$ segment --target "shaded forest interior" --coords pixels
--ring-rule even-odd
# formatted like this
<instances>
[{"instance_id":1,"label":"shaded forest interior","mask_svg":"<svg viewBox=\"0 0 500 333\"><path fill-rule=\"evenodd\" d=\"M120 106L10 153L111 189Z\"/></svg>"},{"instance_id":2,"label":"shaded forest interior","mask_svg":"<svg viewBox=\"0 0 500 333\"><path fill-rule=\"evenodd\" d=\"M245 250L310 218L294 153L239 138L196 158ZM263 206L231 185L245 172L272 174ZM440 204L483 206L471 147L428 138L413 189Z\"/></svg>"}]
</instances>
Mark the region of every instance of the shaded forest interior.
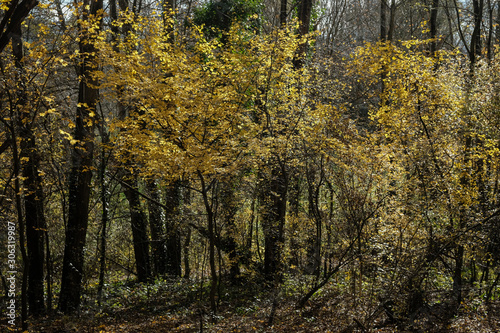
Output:
<instances>
[{"instance_id":1,"label":"shaded forest interior","mask_svg":"<svg viewBox=\"0 0 500 333\"><path fill-rule=\"evenodd\" d=\"M202 0L89 0L66 2L59 0L0 0L0 260L2 330L38 332L489 332L500 331L500 0Z\"/></svg>"}]
</instances>

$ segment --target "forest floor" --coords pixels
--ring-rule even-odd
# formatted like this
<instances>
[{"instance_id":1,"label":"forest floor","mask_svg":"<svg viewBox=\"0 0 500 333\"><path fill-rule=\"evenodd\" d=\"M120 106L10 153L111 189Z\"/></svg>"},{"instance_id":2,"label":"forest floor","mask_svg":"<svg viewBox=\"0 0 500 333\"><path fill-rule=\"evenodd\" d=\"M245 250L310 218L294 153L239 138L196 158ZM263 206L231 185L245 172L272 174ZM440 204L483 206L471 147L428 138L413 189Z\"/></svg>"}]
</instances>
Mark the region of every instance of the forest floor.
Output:
<instances>
[{"instance_id":1,"label":"forest floor","mask_svg":"<svg viewBox=\"0 0 500 333\"><path fill-rule=\"evenodd\" d=\"M209 312L207 286L203 287L199 282L180 280L158 281L149 285L123 281L107 285L100 305L92 286L88 286L81 312L73 317L55 313L30 322L29 332L59 333L74 332L80 333L131 332L143 333L182 332L362 332L500 332L500 301L480 301L473 299L465 301L456 309L452 311L445 301L422 307L409 321L390 320L383 308L374 297L354 296L332 284L319 292L301 309L296 308L297 300L303 295L304 285L287 282L278 293L270 288L264 288L259 281L246 280L236 285L219 288L218 312L214 318ZM7 323L2 317L0 327Z\"/></svg>"}]
</instances>

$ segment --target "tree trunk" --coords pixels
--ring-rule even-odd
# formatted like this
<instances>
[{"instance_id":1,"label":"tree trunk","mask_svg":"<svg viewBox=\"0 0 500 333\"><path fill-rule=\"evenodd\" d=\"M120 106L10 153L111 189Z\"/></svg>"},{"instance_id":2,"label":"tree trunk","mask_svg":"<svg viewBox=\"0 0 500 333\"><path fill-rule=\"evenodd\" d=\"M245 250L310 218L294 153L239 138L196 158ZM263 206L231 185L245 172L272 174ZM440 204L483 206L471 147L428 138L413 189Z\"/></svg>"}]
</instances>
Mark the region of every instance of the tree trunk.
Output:
<instances>
[{"instance_id":1,"label":"tree trunk","mask_svg":"<svg viewBox=\"0 0 500 333\"><path fill-rule=\"evenodd\" d=\"M430 56L434 56L437 49L437 20L438 12L439 0L432 0L429 10L430 12L430 36L431 40L430 47Z\"/></svg>"},{"instance_id":2,"label":"tree trunk","mask_svg":"<svg viewBox=\"0 0 500 333\"><path fill-rule=\"evenodd\" d=\"M23 215L20 178L21 174L20 165L20 158L18 150L17 141L18 136L17 133L17 127L14 121L10 127L12 138L13 171L15 199L17 215L17 228L19 235L19 243L24 267L23 268L23 273L21 289L21 321L22 331L27 330L28 326L27 325L27 281L29 266L28 256L26 252L25 243L25 225ZM17 117L15 107L11 104L10 112L11 119L16 119Z\"/></svg>"},{"instance_id":3,"label":"tree trunk","mask_svg":"<svg viewBox=\"0 0 500 333\"><path fill-rule=\"evenodd\" d=\"M291 267L299 267L299 261L300 245L297 238L300 232L300 227L298 219L299 218L300 198L300 177L297 171L291 178L290 184L291 182L289 197L289 202L290 208L289 207L290 220L289 227L290 253L290 258L289 263Z\"/></svg>"},{"instance_id":4,"label":"tree trunk","mask_svg":"<svg viewBox=\"0 0 500 333\"><path fill-rule=\"evenodd\" d=\"M59 309L66 314L78 310L80 305L81 287L84 264L84 252L88 222L88 212L93 161L94 139L94 126L95 122L94 115L99 94L99 90L94 87L98 84L91 76L97 62L97 51L93 43L95 32L89 31L87 27L79 27L80 42L79 46L82 57L79 72L80 79L78 103L76 114L74 138L77 142L74 146L72 152L71 170L69 177L69 198L68 221L66 233L60 296L59 301ZM87 20L90 15L96 15L103 5L102 0L85 0L83 6L83 20Z\"/></svg>"},{"instance_id":5,"label":"tree trunk","mask_svg":"<svg viewBox=\"0 0 500 333\"><path fill-rule=\"evenodd\" d=\"M8 44L12 36L16 34L15 30L19 29L21 24L28 15L32 9L38 5L38 0L24 0L20 3L17 1L12 1L7 5L9 5L9 9L3 12L2 18L0 22L0 54Z\"/></svg>"},{"instance_id":6,"label":"tree trunk","mask_svg":"<svg viewBox=\"0 0 500 333\"><path fill-rule=\"evenodd\" d=\"M212 316L215 316L217 308L216 301L217 284L218 278L216 269L215 258L215 228L213 206L210 202L208 195L210 189L213 185L213 183L208 185L206 184L205 179L202 173L198 171L199 179L201 183L201 192L207 216L207 225L209 236L209 263L211 275L211 283L209 297L210 305L212 313Z\"/></svg>"},{"instance_id":7,"label":"tree trunk","mask_svg":"<svg viewBox=\"0 0 500 333\"><path fill-rule=\"evenodd\" d=\"M189 280L191 271L190 267L189 254L189 250L191 239L191 229L188 225L188 227L186 227L186 234L184 240L184 247L183 251L184 257L184 278Z\"/></svg>"},{"instance_id":8,"label":"tree trunk","mask_svg":"<svg viewBox=\"0 0 500 333\"><path fill-rule=\"evenodd\" d=\"M149 242L147 228L147 220L141 204L137 186L137 176L128 175L126 178L130 187L124 187L123 191L128 201L131 218L131 223L134 251L136 264L137 276L139 282L146 282L150 280L151 276L151 272L149 252Z\"/></svg>"},{"instance_id":9,"label":"tree trunk","mask_svg":"<svg viewBox=\"0 0 500 333\"><path fill-rule=\"evenodd\" d=\"M44 197L41 178L39 174L39 158L33 134L29 129L25 134L21 134L23 140L21 144L22 150L21 156L27 156L28 160L23 167L24 186L26 193L24 198L26 225L26 235L29 265L28 286L28 301L30 314L35 315L40 315L45 311L44 298L44 232L46 227L43 204ZM26 131L22 130L21 133Z\"/></svg>"},{"instance_id":10,"label":"tree trunk","mask_svg":"<svg viewBox=\"0 0 500 333\"><path fill-rule=\"evenodd\" d=\"M281 265L282 247L284 239L283 234L285 221L286 207L286 200L288 184L288 179L283 166L276 160L267 163L270 170L263 171L261 182L261 196L260 200L264 237L265 246L264 261L264 274L266 278L270 282L281 279Z\"/></svg>"},{"instance_id":11,"label":"tree trunk","mask_svg":"<svg viewBox=\"0 0 500 333\"><path fill-rule=\"evenodd\" d=\"M318 201L319 191L321 183L316 184L316 171L312 165L308 165L307 175L308 195L308 209L309 217L314 223L315 229L309 231L307 240L308 246L307 250L308 260L308 264L306 268L307 273L315 275L319 277L320 272L321 256L322 222L318 207L319 203Z\"/></svg>"},{"instance_id":12,"label":"tree trunk","mask_svg":"<svg viewBox=\"0 0 500 333\"><path fill-rule=\"evenodd\" d=\"M397 6L396 5L395 0L391 0L391 4L389 8L389 25L387 35L387 40L392 42L394 33L395 25L395 18Z\"/></svg>"},{"instance_id":13,"label":"tree trunk","mask_svg":"<svg viewBox=\"0 0 500 333\"><path fill-rule=\"evenodd\" d=\"M495 32L495 39L494 44L496 45L500 44L500 1L497 0L496 3L496 8L497 8L496 12L495 27L496 25Z\"/></svg>"},{"instance_id":14,"label":"tree trunk","mask_svg":"<svg viewBox=\"0 0 500 333\"><path fill-rule=\"evenodd\" d=\"M298 16L299 14L299 32L300 36L305 36L309 32L310 22L312 10L312 0L301 0L300 2ZM294 65L295 69L301 68L304 64L307 48L307 42L303 42L298 47L297 54L294 60Z\"/></svg>"},{"instance_id":15,"label":"tree trunk","mask_svg":"<svg viewBox=\"0 0 500 333\"><path fill-rule=\"evenodd\" d=\"M461 244L456 248L455 259L455 264L453 280L453 291L455 299L457 306L460 306L462 298L462 288L463 284L462 277L463 264L464 254L464 248Z\"/></svg>"},{"instance_id":16,"label":"tree trunk","mask_svg":"<svg viewBox=\"0 0 500 333\"><path fill-rule=\"evenodd\" d=\"M190 264L189 250L191 241L191 235L192 231L190 226L185 223L185 233L183 249L184 273L184 278L189 280L191 271ZM188 208L191 202L191 194L190 189L185 189L183 196L183 204L184 208L183 213L183 217L187 219L189 216Z\"/></svg>"},{"instance_id":17,"label":"tree trunk","mask_svg":"<svg viewBox=\"0 0 500 333\"><path fill-rule=\"evenodd\" d=\"M280 26L282 26L286 25L287 19L287 0L281 0L280 3Z\"/></svg>"},{"instance_id":18,"label":"tree trunk","mask_svg":"<svg viewBox=\"0 0 500 333\"><path fill-rule=\"evenodd\" d=\"M470 43L470 50L469 57L470 61L471 69L473 69L478 58L481 54L481 29L483 14L484 0L473 0L473 15L474 27L473 32L471 36Z\"/></svg>"},{"instance_id":19,"label":"tree trunk","mask_svg":"<svg viewBox=\"0 0 500 333\"><path fill-rule=\"evenodd\" d=\"M166 274L166 269L167 255L164 237L165 237L164 222L162 218L161 207L151 201L148 201L149 222L151 233L151 243L153 276L157 276ZM158 202L160 201L159 191L154 180L148 180L148 191L151 198Z\"/></svg>"},{"instance_id":20,"label":"tree trunk","mask_svg":"<svg viewBox=\"0 0 500 333\"><path fill-rule=\"evenodd\" d=\"M179 210L181 195L181 185L180 181L175 181L174 183L166 188L165 195L165 204L169 209L165 209L166 227L166 273L172 276L181 277L181 255L182 251L180 229L178 218L179 220Z\"/></svg>"},{"instance_id":21,"label":"tree trunk","mask_svg":"<svg viewBox=\"0 0 500 333\"><path fill-rule=\"evenodd\" d=\"M102 122L104 121L104 117L101 118L101 138L102 142L101 159L99 171L100 180L99 180L101 189L100 190L102 210L101 219L100 248L99 264L100 264L99 278L97 296L99 305L101 304L102 294L105 280L106 262L107 229L109 221L108 192L107 182L105 177L106 167L106 146L109 142L109 136Z\"/></svg>"},{"instance_id":22,"label":"tree trunk","mask_svg":"<svg viewBox=\"0 0 500 333\"><path fill-rule=\"evenodd\" d=\"M387 10L387 4L386 0L380 0L380 41L385 42L387 39L387 24L386 20Z\"/></svg>"},{"instance_id":23,"label":"tree trunk","mask_svg":"<svg viewBox=\"0 0 500 333\"><path fill-rule=\"evenodd\" d=\"M240 272L239 266L240 262L240 258L237 252L237 244L235 238L235 217L237 210L237 203L235 199L234 186L234 181L229 180L219 183L220 188L221 212L221 219L227 228L226 247L229 256L230 276L230 281L235 282Z\"/></svg>"},{"instance_id":24,"label":"tree trunk","mask_svg":"<svg viewBox=\"0 0 500 333\"><path fill-rule=\"evenodd\" d=\"M36 139L32 128L33 124L30 120L34 118L27 107L28 103L26 92L27 87L24 84L24 79L20 77L17 105L17 112L19 113L18 124L13 125L19 127L19 135L21 139L20 148L20 156L22 163L23 184L25 192L23 200L26 225L26 234L28 262L28 289L27 293L30 314L37 316L45 312L44 295L44 233L46 226L44 212L44 196L42 182L39 172L40 166L40 158L36 144ZM12 36L12 48L15 59L16 66L20 73L24 72L22 32L20 25L16 27Z\"/></svg>"}]
</instances>

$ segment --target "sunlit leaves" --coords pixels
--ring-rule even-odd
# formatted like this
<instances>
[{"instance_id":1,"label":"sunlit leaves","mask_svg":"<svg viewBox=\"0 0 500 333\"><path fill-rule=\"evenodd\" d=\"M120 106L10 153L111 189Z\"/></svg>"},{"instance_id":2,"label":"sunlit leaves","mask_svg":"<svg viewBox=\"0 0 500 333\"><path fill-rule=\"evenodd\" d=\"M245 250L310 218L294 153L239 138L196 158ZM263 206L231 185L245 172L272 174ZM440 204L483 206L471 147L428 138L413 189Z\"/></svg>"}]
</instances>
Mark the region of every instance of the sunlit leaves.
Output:
<instances>
[{"instance_id":1,"label":"sunlit leaves","mask_svg":"<svg viewBox=\"0 0 500 333\"><path fill-rule=\"evenodd\" d=\"M293 33L294 26L262 37L235 25L229 33L227 43L222 45L220 41L206 39L201 29L194 27L190 36L185 39L174 39L162 33L163 20L142 18L134 22L134 33L115 43L103 43L98 47L102 51L104 67L94 75L101 81L101 87L115 97L129 110L129 117L118 121L114 126L120 134L117 138L118 154L132 156L145 173L160 173L166 177L175 177L196 172L215 175L230 172L244 163L251 165L260 158L267 159L271 152L285 155L293 140L307 137L322 123L313 116L323 113L326 117L325 107L313 108L307 97L309 76L306 69L295 72L292 61L300 41Z\"/></svg>"}]
</instances>

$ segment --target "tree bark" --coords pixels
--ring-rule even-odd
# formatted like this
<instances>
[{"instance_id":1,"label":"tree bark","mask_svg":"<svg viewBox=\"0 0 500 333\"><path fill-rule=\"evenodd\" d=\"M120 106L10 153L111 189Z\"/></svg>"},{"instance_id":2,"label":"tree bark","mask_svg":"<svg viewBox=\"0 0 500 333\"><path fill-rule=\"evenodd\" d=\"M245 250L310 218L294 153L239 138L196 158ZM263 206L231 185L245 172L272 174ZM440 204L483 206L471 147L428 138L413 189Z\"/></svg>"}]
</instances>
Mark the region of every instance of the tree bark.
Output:
<instances>
[{"instance_id":1,"label":"tree bark","mask_svg":"<svg viewBox=\"0 0 500 333\"><path fill-rule=\"evenodd\" d=\"M147 220L141 204L137 188L137 176L129 175L125 178L131 186L123 189L125 195L128 201L131 218L131 224L134 250L137 274L138 282L148 282L151 278L151 271L149 251L149 241L147 229Z\"/></svg>"},{"instance_id":2,"label":"tree bark","mask_svg":"<svg viewBox=\"0 0 500 333\"><path fill-rule=\"evenodd\" d=\"M473 32L471 36L470 43L470 51L469 56L471 69L473 69L478 58L481 54L481 29L483 14L484 0L473 0L473 15L474 27Z\"/></svg>"},{"instance_id":3,"label":"tree bark","mask_svg":"<svg viewBox=\"0 0 500 333\"><path fill-rule=\"evenodd\" d=\"M148 201L149 222L151 233L151 243L153 276L158 276L166 274L167 270L166 269L167 255L164 237L165 237L164 222L162 215L161 208L152 201ZM157 201L160 201L159 191L154 180L148 180L148 191L151 198Z\"/></svg>"},{"instance_id":4,"label":"tree bark","mask_svg":"<svg viewBox=\"0 0 500 333\"><path fill-rule=\"evenodd\" d=\"M72 149L71 169L69 177L69 197L68 222L66 228L66 233L60 296L59 301L59 309L64 313L70 313L79 310L84 263L84 252L88 222L88 213L93 162L94 140L94 114L100 91L94 87L98 84L91 76L97 61L97 51L92 40L96 37L85 27L79 26L80 39L79 48L82 55L81 64L79 68L80 83L79 88L78 105L76 113L74 138L77 142ZM83 20L88 20L89 15L96 15L102 7L102 0L85 0L83 8Z\"/></svg>"},{"instance_id":5,"label":"tree bark","mask_svg":"<svg viewBox=\"0 0 500 333\"><path fill-rule=\"evenodd\" d=\"M0 54L8 44L13 34L16 34L15 30L17 30L20 26L23 21L28 15L32 9L38 5L38 1L34 0L24 0L20 3L16 0L9 2L9 8L4 14L2 19L0 22Z\"/></svg>"},{"instance_id":6,"label":"tree bark","mask_svg":"<svg viewBox=\"0 0 500 333\"><path fill-rule=\"evenodd\" d=\"M429 11L430 11L430 36L431 40L430 47L430 56L434 56L437 49L437 18L438 12L439 0L432 0Z\"/></svg>"},{"instance_id":7,"label":"tree bark","mask_svg":"<svg viewBox=\"0 0 500 333\"><path fill-rule=\"evenodd\" d=\"M386 0L380 0L380 41L385 42L387 39L387 21L386 17L387 13L387 4Z\"/></svg>"},{"instance_id":8,"label":"tree bark","mask_svg":"<svg viewBox=\"0 0 500 333\"><path fill-rule=\"evenodd\" d=\"M26 225L26 238L28 261L27 265L28 269L28 289L27 294L30 314L37 316L45 312L44 295L44 233L46 226L44 212L44 197L42 181L39 173L40 165L40 158L36 143L35 135L32 128L33 124L30 120L33 118L28 107L27 88L24 83L24 79L20 77L17 105L19 115L18 120L19 135L21 139L20 148L20 156L22 163L23 184L25 192L23 200ZM22 33L20 25L13 30L12 41L12 48L16 66L21 74L24 70Z\"/></svg>"},{"instance_id":9,"label":"tree bark","mask_svg":"<svg viewBox=\"0 0 500 333\"><path fill-rule=\"evenodd\" d=\"M318 277L320 273L321 257L322 222L321 215L319 209L319 192L322 181L322 176L318 182L316 182L316 176L317 172L313 165L308 165L306 173L308 189L308 209L309 217L314 223L315 229L310 232L307 240L308 244L307 252L308 256L308 264L306 268L308 274L312 274Z\"/></svg>"},{"instance_id":10,"label":"tree bark","mask_svg":"<svg viewBox=\"0 0 500 333\"><path fill-rule=\"evenodd\" d=\"M105 129L103 122L105 117L101 117L101 135L102 141L101 158L99 172L100 192L102 209L101 220L100 247L99 266L100 264L99 273L99 278L97 294L99 306L102 298L102 293L104 288L106 265L106 256L107 234L107 228L109 221L108 192L107 182L105 177L106 169L106 146L109 142L109 135Z\"/></svg>"},{"instance_id":11,"label":"tree bark","mask_svg":"<svg viewBox=\"0 0 500 333\"><path fill-rule=\"evenodd\" d=\"M300 245L297 239L300 231L300 227L298 219L299 218L300 198L300 183L301 181L298 172L295 172L290 181L289 200L289 212L291 219L289 226L289 234L288 232L290 243L290 258L289 262L290 266L299 267L299 261Z\"/></svg>"},{"instance_id":12,"label":"tree bark","mask_svg":"<svg viewBox=\"0 0 500 333\"><path fill-rule=\"evenodd\" d=\"M213 182L209 184L206 184L205 178L202 173L198 170L198 175L201 185L201 192L207 216L207 225L209 236L209 262L211 277L211 283L209 297L210 305L212 313L212 316L215 316L217 308L216 301L215 296L216 298L218 276L217 274L215 260L215 226L213 206L208 197L210 189L213 185Z\"/></svg>"},{"instance_id":13,"label":"tree bark","mask_svg":"<svg viewBox=\"0 0 500 333\"><path fill-rule=\"evenodd\" d=\"M228 251L230 272L230 281L235 282L240 272L239 266L240 262L240 257L237 252L237 244L234 236L235 232L235 217L237 210L237 203L235 199L234 186L234 181L229 180L219 183L220 188L221 212L221 219L227 229L227 243L226 247Z\"/></svg>"},{"instance_id":14,"label":"tree bark","mask_svg":"<svg viewBox=\"0 0 500 333\"><path fill-rule=\"evenodd\" d=\"M11 133L12 145L13 171L14 181L15 200L17 215L17 228L19 235L19 242L23 264L23 273L21 289L21 322L22 330L27 330L28 326L27 325L27 280L29 268L29 263L25 245L25 223L23 218L23 214L20 178L21 172L19 151L17 143L17 137L18 137L16 125L14 121L9 128ZM15 119L17 116L15 108L12 104L10 110L11 119Z\"/></svg>"},{"instance_id":15,"label":"tree bark","mask_svg":"<svg viewBox=\"0 0 500 333\"><path fill-rule=\"evenodd\" d=\"M280 3L280 27L286 25L287 21L287 0L281 0Z\"/></svg>"},{"instance_id":16,"label":"tree bark","mask_svg":"<svg viewBox=\"0 0 500 333\"><path fill-rule=\"evenodd\" d=\"M166 273L172 276L181 277L181 255L182 251L180 229L178 218L179 220L179 210L181 195L181 186L180 181L175 181L172 185L168 186L165 192L165 205L169 208L165 209L166 227Z\"/></svg>"},{"instance_id":17,"label":"tree bark","mask_svg":"<svg viewBox=\"0 0 500 333\"><path fill-rule=\"evenodd\" d=\"M275 159L266 166L271 170L267 170L262 173L260 202L264 236L265 247L264 260L264 275L269 282L281 279L282 268L281 266L282 248L284 240L284 228L285 220L288 183L288 179L283 165Z\"/></svg>"}]
</instances>

